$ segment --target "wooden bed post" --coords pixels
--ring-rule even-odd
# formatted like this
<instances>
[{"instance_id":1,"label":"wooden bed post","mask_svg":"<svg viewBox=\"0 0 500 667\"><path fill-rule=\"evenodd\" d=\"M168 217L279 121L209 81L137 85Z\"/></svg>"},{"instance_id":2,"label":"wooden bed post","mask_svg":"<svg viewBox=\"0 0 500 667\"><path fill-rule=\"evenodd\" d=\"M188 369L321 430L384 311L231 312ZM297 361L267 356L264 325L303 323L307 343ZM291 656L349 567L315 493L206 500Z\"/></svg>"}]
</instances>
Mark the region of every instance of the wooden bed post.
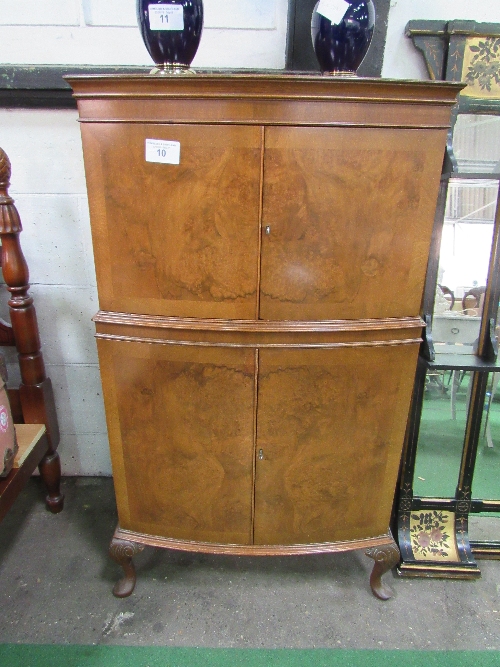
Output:
<instances>
[{"instance_id":1,"label":"wooden bed post","mask_svg":"<svg viewBox=\"0 0 500 667\"><path fill-rule=\"evenodd\" d=\"M47 487L48 493L46 500L48 508L55 513L62 510L64 498L60 491L61 466L59 456L56 450L60 439L59 430L51 381L46 375L42 353L35 308L29 292L29 270L20 243L19 235L22 230L21 221L13 200L8 193L11 171L10 161L5 152L0 147L0 218L1 264L4 281L10 294L9 305L12 334L12 342L17 349L21 376L21 384L19 388L19 399L24 423L45 424L49 448L39 464L40 474ZM9 325L2 323L2 343L7 342Z\"/></svg>"}]
</instances>

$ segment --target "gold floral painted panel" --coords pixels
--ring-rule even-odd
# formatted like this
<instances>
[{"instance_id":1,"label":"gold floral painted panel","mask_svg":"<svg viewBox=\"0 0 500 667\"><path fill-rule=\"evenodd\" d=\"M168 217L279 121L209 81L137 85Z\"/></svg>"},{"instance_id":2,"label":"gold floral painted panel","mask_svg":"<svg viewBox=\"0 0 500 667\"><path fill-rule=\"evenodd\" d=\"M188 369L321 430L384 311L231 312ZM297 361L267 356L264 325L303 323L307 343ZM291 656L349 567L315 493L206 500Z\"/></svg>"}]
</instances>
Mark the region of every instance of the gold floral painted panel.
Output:
<instances>
[{"instance_id":1,"label":"gold floral painted panel","mask_svg":"<svg viewBox=\"0 0 500 667\"><path fill-rule=\"evenodd\" d=\"M414 559L418 561L430 561L445 560L449 562L460 562L456 543L454 526L455 516L453 512L434 510L411 512L410 517L410 538Z\"/></svg>"},{"instance_id":2,"label":"gold floral painted panel","mask_svg":"<svg viewBox=\"0 0 500 667\"><path fill-rule=\"evenodd\" d=\"M460 94L477 98L500 99L500 38L492 37L471 37L466 40L462 72L462 80L469 85Z\"/></svg>"}]
</instances>

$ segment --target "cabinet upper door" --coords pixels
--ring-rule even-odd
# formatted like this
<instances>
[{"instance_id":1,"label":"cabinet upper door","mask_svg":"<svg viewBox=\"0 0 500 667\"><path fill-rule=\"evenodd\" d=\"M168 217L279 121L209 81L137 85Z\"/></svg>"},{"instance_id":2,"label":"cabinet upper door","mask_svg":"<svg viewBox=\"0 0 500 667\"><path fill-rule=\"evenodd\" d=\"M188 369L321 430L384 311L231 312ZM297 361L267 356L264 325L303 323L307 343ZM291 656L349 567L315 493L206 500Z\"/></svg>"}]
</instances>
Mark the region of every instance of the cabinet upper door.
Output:
<instances>
[{"instance_id":1,"label":"cabinet upper door","mask_svg":"<svg viewBox=\"0 0 500 667\"><path fill-rule=\"evenodd\" d=\"M128 123L90 123L82 126L95 258L98 278L100 309L105 310L170 316L255 319L257 300L262 128L238 126L132 124ZM146 139L180 143L180 164L145 161Z\"/></svg>"},{"instance_id":2,"label":"cabinet upper door","mask_svg":"<svg viewBox=\"0 0 500 667\"><path fill-rule=\"evenodd\" d=\"M390 128L270 127L266 129L263 198L263 225L260 312L261 319L320 320L415 316L419 313L443 156L443 130L394 129Z\"/></svg>"}]
</instances>

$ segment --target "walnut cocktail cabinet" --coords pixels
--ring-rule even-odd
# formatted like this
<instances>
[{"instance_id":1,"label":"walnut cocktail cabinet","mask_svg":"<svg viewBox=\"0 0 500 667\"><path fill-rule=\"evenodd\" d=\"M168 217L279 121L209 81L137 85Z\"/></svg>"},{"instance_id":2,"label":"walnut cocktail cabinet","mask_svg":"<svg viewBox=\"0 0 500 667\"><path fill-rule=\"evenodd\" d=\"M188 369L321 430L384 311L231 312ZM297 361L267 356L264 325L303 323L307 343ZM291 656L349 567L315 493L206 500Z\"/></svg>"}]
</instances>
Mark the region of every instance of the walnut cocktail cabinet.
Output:
<instances>
[{"instance_id":1,"label":"walnut cocktail cabinet","mask_svg":"<svg viewBox=\"0 0 500 667\"><path fill-rule=\"evenodd\" d=\"M365 548L375 562L371 580L373 592L382 599L391 595L380 579L400 558L389 524L421 333L420 306L450 110L460 86L446 83L339 80L319 76L202 74L194 76L69 76L79 106L100 305L95 319L119 518L109 552L126 571L113 592L121 597L130 594L136 582L132 556L147 545L224 554L304 554Z\"/></svg>"}]
</instances>

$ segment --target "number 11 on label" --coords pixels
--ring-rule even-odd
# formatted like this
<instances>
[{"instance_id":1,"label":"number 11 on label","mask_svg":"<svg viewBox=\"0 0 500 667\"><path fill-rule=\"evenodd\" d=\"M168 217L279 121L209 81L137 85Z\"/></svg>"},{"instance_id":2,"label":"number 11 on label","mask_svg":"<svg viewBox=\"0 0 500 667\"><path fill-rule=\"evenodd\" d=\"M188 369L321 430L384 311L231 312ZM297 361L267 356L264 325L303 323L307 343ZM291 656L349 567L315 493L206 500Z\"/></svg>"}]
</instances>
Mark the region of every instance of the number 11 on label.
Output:
<instances>
[{"instance_id":1,"label":"number 11 on label","mask_svg":"<svg viewBox=\"0 0 500 667\"><path fill-rule=\"evenodd\" d=\"M184 12L183 5L158 5L148 4L149 25L151 30L171 31L184 30Z\"/></svg>"}]
</instances>

